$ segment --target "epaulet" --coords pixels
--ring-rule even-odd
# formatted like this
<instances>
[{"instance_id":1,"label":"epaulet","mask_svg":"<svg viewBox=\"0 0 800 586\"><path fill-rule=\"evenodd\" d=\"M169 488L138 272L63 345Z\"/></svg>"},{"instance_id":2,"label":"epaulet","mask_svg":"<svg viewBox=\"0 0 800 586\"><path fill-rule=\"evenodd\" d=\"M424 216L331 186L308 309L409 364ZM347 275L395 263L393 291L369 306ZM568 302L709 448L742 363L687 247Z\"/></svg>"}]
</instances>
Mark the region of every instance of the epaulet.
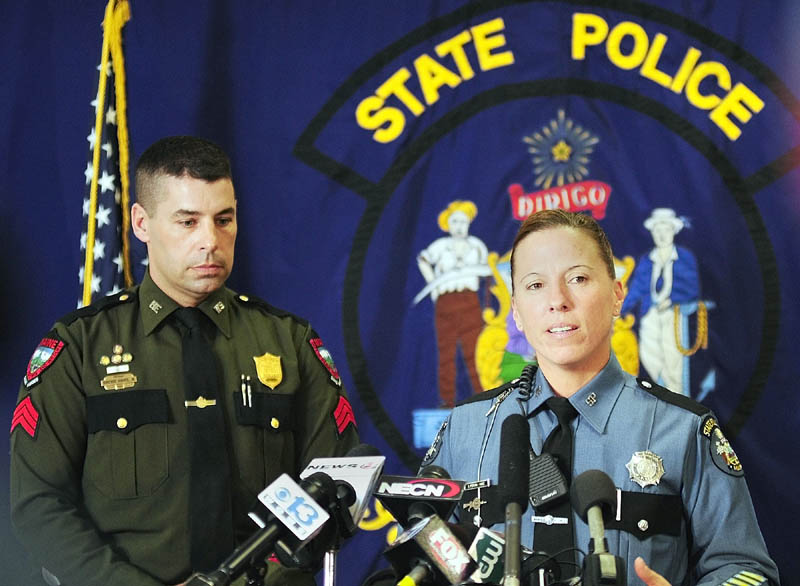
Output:
<instances>
[{"instance_id":1,"label":"epaulet","mask_svg":"<svg viewBox=\"0 0 800 586\"><path fill-rule=\"evenodd\" d=\"M234 297L239 304L243 306L257 308L277 317L287 317L292 319L306 327L309 323L308 321L292 313L273 306L264 300L252 295L234 293Z\"/></svg>"},{"instance_id":2,"label":"epaulet","mask_svg":"<svg viewBox=\"0 0 800 586\"><path fill-rule=\"evenodd\" d=\"M478 393L464 400L459 402L455 405L456 407L470 403L494 399L503 393L503 392L513 390L519 382L519 379L514 379L501 386L493 389Z\"/></svg>"},{"instance_id":3,"label":"epaulet","mask_svg":"<svg viewBox=\"0 0 800 586\"><path fill-rule=\"evenodd\" d=\"M637 381L639 387L659 399L701 416L706 415L711 411L708 407L691 398L681 394L673 392L666 388L639 377Z\"/></svg>"},{"instance_id":4,"label":"epaulet","mask_svg":"<svg viewBox=\"0 0 800 586\"><path fill-rule=\"evenodd\" d=\"M101 312L122 304L131 302L136 298L136 294L135 290L126 290L117 294L106 296L87 306L78 309L64 316L57 321L62 323L68 326L79 319L94 316Z\"/></svg>"}]
</instances>

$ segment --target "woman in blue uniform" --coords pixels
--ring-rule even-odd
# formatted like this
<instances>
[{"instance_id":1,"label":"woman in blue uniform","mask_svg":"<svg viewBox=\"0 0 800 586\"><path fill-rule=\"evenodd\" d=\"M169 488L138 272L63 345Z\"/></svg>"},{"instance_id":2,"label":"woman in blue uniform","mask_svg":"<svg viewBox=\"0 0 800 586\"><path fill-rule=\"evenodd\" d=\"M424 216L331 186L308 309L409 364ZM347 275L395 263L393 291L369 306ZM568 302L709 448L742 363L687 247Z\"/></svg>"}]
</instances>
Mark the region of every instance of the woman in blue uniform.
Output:
<instances>
[{"instance_id":1,"label":"woman in blue uniform","mask_svg":"<svg viewBox=\"0 0 800 586\"><path fill-rule=\"evenodd\" d=\"M652 586L691 584L779 584L778 571L767 551L757 523L740 462L718 426L715 415L705 406L624 372L611 350L612 323L619 315L624 297L623 285L615 278L612 250L605 233L590 216L549 209L530 216L521 226L512 247L511 266L513 288L512 309L515 323L535 350L538 369L500 388L475 396L455 407L422 463L443 466L452 476L472 483L456 513L460 521L503 530L503 506L497 488L502 420L515 412L527 416L530 426L530 451L533 462L551 449L547 439L560 425L550 398L562 398L571 414L560 426L568 428L572 444L566 455L554 451L554 462L568 481L588 469L605 471L618 489L614 520L605 526L610 553L621 557L627 569L629 585L643 582ZM528 507L522 522L522 545L550 557L559 553L552 531L561 531L575 551L586 550L590 539L589 528L563 501ZM563 579L576 572L581 557L559 558Z\"/></svg>"}]
</instances>

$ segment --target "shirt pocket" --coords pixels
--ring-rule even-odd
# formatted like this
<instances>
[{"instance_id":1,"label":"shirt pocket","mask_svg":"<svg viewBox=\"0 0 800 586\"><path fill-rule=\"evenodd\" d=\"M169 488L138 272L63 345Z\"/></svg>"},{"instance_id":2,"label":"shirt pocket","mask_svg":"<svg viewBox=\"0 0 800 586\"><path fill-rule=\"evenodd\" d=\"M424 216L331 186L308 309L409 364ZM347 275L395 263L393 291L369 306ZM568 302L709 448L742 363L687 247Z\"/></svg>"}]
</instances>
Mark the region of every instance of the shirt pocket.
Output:
<instances>
[{"instance_id":1,"label":"shirt pocket","mask_svg":"<svg viewBox=\"0 0 800 586\"><path fill-rule=\"evenodd\" d=\"M237 423L242 427L247 442L254 442L255 453L260 454L262 458L253 458L253 452L246 450L238 452L237 457L247 456L247 461L241 461L238 466L241 479L250 490L258 493L282 472L293 472L295 467L294 456L294 433L296 429L295 408L295 394L255 391L247 395L247 400L242 400L238 394L234 394L234 400Z\"/></svg>"},{"instance_id":2,"label":"shirt pocket","mask_svg":"<svg viewBox=\"0 0 800 586\"><path fill-rule=\"evenodd\" d=\"M84 473L101 494L113 499L127 499L151 495L156 492L169 476L169 465L167 425L172 421L166 389L142 389L134 391L122 391L88 396L86 400L88 437Z\"/></svg>"}]
</instances>

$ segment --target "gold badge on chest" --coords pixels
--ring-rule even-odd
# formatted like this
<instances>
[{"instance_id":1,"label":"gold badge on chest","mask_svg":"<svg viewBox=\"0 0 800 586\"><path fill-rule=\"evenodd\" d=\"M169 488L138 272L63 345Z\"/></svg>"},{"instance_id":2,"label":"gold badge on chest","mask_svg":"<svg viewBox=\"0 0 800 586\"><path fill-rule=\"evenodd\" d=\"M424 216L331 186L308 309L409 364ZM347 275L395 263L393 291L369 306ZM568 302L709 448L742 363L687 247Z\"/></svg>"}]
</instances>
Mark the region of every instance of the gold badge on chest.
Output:
<instances>
[{"instance_id":1,"label":"gold badge on chest","mask_svg":"<svg viewBox=\"0 0 800 586\"><path fill-rule=\"evenodd\" d=\"M268 352L260 356L254 356L253 359L255 363L258 379L266 386L273 390L277 387L283 379L283 376L280 357Z\"/></svg>"}]
</instances>

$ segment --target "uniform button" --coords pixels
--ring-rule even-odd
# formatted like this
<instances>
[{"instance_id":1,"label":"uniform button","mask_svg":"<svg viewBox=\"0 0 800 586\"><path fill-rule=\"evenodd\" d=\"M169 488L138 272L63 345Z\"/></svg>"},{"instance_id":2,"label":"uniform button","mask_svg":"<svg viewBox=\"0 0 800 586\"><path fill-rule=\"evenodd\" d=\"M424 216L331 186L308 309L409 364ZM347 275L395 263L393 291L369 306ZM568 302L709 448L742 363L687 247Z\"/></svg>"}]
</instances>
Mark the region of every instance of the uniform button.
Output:
<instances>
[{"instance_id":1,"label":"uniform button","mask_svg":"<svg viewBox=\"0 0 800 586\"><path fill-rule=\"evenodd\" d=\"M270 422L270 426L274 429L278 429L280 425L280 423L278 419L273 417Z\"/></svg>"},{"instance_id":2,"label":"uniform button","mask_svg":"<svg viewBox=\"0 0 800 586\"><path fill-rule=\"evenodd\" d=\"M122 417L120 417L116 422L118 429L124 429L128 426L128 422L126 418Z\"/></svg>"},{"instance_id":3,"label":"uniform button","mask_svg":"<svg viewBox=\"0 0 800 586\"><path fill-rule=\"evenodd\" d=\"M249 297L245 295L239 295L239 299L244 302L245 302L249 301Z\"/></svg>"},{"instance_id":4,"label":"uniform button","mask_svg":"<svg viewBox=\"0 0 800 586\"><path fill-rule=\"evenodd\" d=\"M639 529L643 532L647 531L649 527L649 523L644 519L643 519L639 521L637 525Z\"/></svg>"},{"instance_id":5,"label":"uniform button","mask_svg":"<svg viewBox=\"0 0 800 586\"><path fill-rule=\"evenodd\" d=\"M126 301L129 297L129 295L127 294L122 294L119 298L120 301Z\"/></svg>"},{"instance_id":6,"label":"uniform button","mask_svg":"<svg viewBox=\"0 0 800 586\"><path fill-rule=\"evenodd\" d=\"M647 380L643 380L642 382L641 380L641 386L647 389L648 389L652 388L652 384L648 381Z\"/></svg>"}]
</instances>

